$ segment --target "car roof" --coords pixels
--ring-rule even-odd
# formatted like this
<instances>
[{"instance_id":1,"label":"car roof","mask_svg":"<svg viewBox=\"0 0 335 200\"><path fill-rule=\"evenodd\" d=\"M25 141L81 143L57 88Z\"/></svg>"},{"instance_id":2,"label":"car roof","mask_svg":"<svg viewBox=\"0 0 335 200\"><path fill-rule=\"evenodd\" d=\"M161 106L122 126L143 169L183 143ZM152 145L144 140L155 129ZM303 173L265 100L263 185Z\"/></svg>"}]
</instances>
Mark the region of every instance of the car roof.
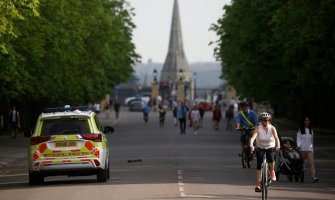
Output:
<instances>
[{"instance_id":1,"label":"car roof","mask_svg":"<svg viewBox=\"0 0 335 200\"><path fill-rule=\"evenodd\" d=\"M90 117L94 115L94 112L92 111L87 111L73 110L75 111L70 111L56 112L52 112L42 113L41 115L41 119L53 118L68 117Z\"/></svg>"}]
</instances>

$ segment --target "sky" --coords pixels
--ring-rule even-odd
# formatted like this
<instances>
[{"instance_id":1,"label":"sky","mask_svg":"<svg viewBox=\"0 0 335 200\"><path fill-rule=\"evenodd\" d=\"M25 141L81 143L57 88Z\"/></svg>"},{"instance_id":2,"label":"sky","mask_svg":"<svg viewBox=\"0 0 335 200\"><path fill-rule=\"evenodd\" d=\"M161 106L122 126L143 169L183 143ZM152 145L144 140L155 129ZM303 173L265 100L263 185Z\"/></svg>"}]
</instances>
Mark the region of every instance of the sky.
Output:
<instances>
[{"instance_id":1,"label":"sky","mask_svg":"<svg viewBox=\"0 0 335 200\"><path fill-rule=\"evenodd\" d=\"M136 47L136 52L142 56L142 63L147 63L149 59L156 63L164 63L167 54L172 16L173 6L174 0L126 0L134 10L135 16L133 17L133 21L137 26L134 30L133 41ZM215 31L209 31L210 26L223 16L223 5L230 4L230 0L179 0L179 8L181 21L184 50L189 63L202 62L216 62L213 54L214 45L210 46L208 44L212 41L216 41L217 37Z\"/></svg>"}]
</instances>

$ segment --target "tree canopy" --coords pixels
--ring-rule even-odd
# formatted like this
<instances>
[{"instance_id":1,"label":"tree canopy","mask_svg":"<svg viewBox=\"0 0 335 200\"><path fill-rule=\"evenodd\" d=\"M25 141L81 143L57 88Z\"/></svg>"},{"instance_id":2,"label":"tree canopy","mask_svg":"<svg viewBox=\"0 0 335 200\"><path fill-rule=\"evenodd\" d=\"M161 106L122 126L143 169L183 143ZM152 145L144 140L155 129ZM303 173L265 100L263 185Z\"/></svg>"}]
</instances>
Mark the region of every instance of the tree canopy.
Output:
<instances>
[{"instance_id":1,"label":"tree canopy","mask_svg":"<svg viewBox=\"0 0 335 200\"><path fill-rule=\"evenodd\" d=\"M333 66L335 62L335 14L335 2L330 0L313 1L291 0L254 0L250 1L238 0L233 0L231 4L224 7L224 15L211 27L219 37L215 51L216 58L224 63L223 72L229 83L233 85L242 97L254 97L257 101L269 100L276 106L277 112L297 120L304 115L311 115L320 124L328 124L323 119L335 110L330 98L335 96L335 70Z\"/></svg>"},{"instance_id":2,"label":"tree canopy","mask_svg":"<svg viewBox=\"0 0 335 200\"><path fill-rule=\"evenodd\" d=\"M135 26L132 21L133 12L124 0L34 0L27 1L15 0L5 0L0 3L1 12L0 17L0 68L1 72L0 77L1 86L0 91L0 99L6 100L21 99L33 101L41 101L56 105L88 103L100 100L104 95L110 93L116 84L126 81L132 73L132 65L138 60L139 56L135 51L135 47L132 41L132 33Z\"/></svg>"}]
</instances>

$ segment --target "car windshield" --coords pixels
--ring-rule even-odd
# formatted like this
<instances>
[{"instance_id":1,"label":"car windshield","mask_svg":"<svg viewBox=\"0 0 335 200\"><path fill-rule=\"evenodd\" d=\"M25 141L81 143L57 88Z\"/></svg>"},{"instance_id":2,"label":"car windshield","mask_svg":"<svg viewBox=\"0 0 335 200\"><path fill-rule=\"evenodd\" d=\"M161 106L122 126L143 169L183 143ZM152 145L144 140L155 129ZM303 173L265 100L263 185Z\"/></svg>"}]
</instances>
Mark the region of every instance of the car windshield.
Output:
<instances>
[{"instance_id":1,"label":"car windshield","mask_svg":"<svg viewBox=\"0 0 335 200\"><path fill-rule=\"evenodd\" d=\"M86 133L90 133L90 129L89 127L88 120L85 118L62 118L58 119L47 119L43 120L43 124L41 130L41 135L62 135L75 134Z\"/></svg>"}]
</instances>

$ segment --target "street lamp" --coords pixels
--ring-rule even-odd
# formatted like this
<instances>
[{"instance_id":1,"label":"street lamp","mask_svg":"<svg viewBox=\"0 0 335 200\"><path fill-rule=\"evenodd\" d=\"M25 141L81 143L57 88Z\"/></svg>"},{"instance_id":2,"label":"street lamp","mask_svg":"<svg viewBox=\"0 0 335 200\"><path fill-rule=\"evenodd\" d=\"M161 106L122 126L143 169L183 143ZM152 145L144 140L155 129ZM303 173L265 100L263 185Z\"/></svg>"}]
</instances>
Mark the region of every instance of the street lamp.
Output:
<instances>
[{"instance_id":1,"label":"street lamp","mask_svg":"<svg viewBox=\"0 0 335 200\"><path fill-rule=\"evenodd\" d=\"M154 69L153 74L153 78L154 82L157 82L157 71L158 70Z\"/></svg>"},{"instance_id":2,"label":"street lamp","mask_svg":"<svg viewBox=\"0 0 335 200\"><path fill-rule=\"evenodd\" d=\"M196 83L197 73L195 72L193 73L194 85L194 98L196 99L197 98L196 93Z\"/></svg>"}]
</instances>

